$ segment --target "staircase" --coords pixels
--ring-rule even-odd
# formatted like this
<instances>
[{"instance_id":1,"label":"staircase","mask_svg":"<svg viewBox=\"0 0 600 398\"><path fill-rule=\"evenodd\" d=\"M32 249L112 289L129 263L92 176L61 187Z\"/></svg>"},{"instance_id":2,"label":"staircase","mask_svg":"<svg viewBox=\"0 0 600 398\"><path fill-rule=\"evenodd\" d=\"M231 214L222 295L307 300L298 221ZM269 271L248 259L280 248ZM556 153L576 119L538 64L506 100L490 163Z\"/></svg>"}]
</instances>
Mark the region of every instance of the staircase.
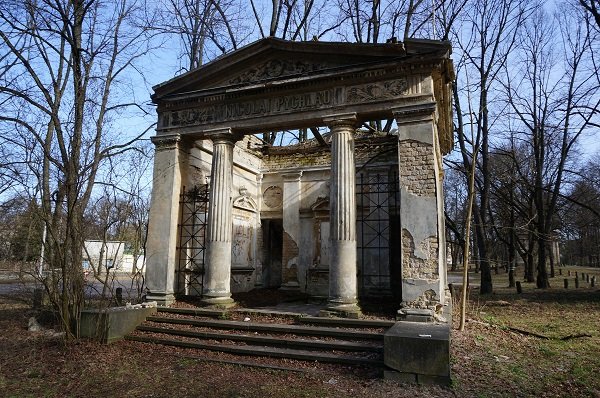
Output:
<instances>
[{"instance_id":1,"label":"staircase","mask_svg":"<svg viewBox=\"0 0 600 398\"><path fill-rule=\"evenodd\" d=\"M375 367L383 367L383 337L385 330L393 325L394 321L312 317L255 310L238 310L227 312L196 308L172 308L164 307L158 309L156 316L149 317L130 334L125 338L134 341L221 352L237 355L292 359L306 361Z\"/></svg>"}]
</instances>

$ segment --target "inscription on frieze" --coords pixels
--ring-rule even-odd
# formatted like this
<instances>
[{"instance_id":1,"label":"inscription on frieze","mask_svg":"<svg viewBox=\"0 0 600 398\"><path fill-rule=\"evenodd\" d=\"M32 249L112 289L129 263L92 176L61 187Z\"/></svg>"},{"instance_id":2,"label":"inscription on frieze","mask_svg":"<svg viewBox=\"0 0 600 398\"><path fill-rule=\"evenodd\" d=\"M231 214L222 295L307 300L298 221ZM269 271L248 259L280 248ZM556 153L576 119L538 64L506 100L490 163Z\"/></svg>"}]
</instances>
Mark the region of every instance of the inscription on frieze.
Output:
<instances>
[{"instance_id":1,"label":"inscription on frieze","mask_svg":"<svg viewBox=\"0 0 600 398\"><path fill-rule=\"evenodd\" d=\"M220 122L245 118L261 117L267 115L283 113L287 112L325 108L334 106L343 102L341 89L329 89L306 93L289 95L252 101L244 101L226 104L217 104L171 112L169 118L168 125L172 127L202 124Z\"/></svg>"},{"instance_id":2,"label":"inscription on frieze","mask_svg":"<svg viewBox=\"0 0 600 398\"><path fill-rule=\"evenodd\" d=\"M387 81L343 87L339 87L304 93L286 95L262 99L224 103L220 102L206 103L192 108L168 112L164 113L163 127L175 127L217 123L232 120L248 119L280 114L288 112L293 112L331 108L348 104L368 103L373 101L392 100L410 94L409 86L406 79L402 78Z\"/></svg>"}]
</instances>

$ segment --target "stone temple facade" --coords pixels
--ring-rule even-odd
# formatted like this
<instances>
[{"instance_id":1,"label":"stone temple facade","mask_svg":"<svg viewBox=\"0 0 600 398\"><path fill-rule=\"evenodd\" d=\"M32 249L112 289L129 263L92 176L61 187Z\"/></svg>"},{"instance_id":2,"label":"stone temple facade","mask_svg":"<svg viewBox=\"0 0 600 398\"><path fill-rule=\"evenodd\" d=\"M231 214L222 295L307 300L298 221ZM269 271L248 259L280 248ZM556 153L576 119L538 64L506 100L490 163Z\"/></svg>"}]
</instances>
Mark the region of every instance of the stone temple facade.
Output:
<instances>
[{"instance_id":1,"label":"stone temple facade","mask_svg":"<svg viewBox=\"0 0 600 398\"><path fill-rule=\"evenodd\" d=\"M360 44L313 42L290 42L270 37L235 51L197 69L155 87L154 101L158 112L154 176L147 246L147 275L148 299L169 305L177 294L198 294L207 305L231 305L231 292L263 288L279 288L304 292L327 300L327 310L342 314L358 314L361 296L393 296L404 308L438 312L445 302L446 272L442 178L442 156L452 148L451 87L453 72L448 42L420 40L383 44ZM260 133L311 128L325 127L328 132L300 144L278 147L266 145ZM377 120L392 127L386 134L369 127Z\"/></svg>"}]
</instances>

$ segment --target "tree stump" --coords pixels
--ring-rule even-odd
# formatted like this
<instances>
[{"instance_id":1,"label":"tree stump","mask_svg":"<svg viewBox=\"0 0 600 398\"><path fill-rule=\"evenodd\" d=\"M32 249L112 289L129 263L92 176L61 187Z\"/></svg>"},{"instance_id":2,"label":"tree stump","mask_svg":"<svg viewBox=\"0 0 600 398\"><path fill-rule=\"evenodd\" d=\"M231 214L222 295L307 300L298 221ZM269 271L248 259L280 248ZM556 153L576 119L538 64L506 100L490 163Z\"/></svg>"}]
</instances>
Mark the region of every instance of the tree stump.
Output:
<instances>
[{"instance_id":1,"label":"tree stump","mask_svg":"<svg viewBox=\"0 0 600 398\"><path fill-rule=\"evenodd\" d=\"M522 292L522 288L521 283L522 282L518 281L516 283L516 289L518 294L521 294Z\"/></svg>"}]
</instances>

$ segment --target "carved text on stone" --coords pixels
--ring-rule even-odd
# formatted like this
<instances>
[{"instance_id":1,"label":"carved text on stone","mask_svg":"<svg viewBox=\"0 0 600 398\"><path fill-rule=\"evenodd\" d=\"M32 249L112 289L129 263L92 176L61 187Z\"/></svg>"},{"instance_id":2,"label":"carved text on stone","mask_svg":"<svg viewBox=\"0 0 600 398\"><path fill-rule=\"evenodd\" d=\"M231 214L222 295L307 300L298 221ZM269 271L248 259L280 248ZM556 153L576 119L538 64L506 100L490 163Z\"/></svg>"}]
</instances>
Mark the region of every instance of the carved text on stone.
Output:
<instances>
[{"instance_id":1,"label":"carved text on stone","mask_svg":"<svg viewBox=\"0 0 600 398\"><path fill-rule=\"evenodd\" d=\"M388 81L328 89L305 93L285 95L266 99L225 103L207 103L194 108L175 111L165 113L162 127L173 127L197 125L223 122L231 120L247 119L285 113L330 108L347 104L367 103L372 101L391 100L405 96L409 94L407 80L403 78Z\"/></svg>"}]
</instances>

